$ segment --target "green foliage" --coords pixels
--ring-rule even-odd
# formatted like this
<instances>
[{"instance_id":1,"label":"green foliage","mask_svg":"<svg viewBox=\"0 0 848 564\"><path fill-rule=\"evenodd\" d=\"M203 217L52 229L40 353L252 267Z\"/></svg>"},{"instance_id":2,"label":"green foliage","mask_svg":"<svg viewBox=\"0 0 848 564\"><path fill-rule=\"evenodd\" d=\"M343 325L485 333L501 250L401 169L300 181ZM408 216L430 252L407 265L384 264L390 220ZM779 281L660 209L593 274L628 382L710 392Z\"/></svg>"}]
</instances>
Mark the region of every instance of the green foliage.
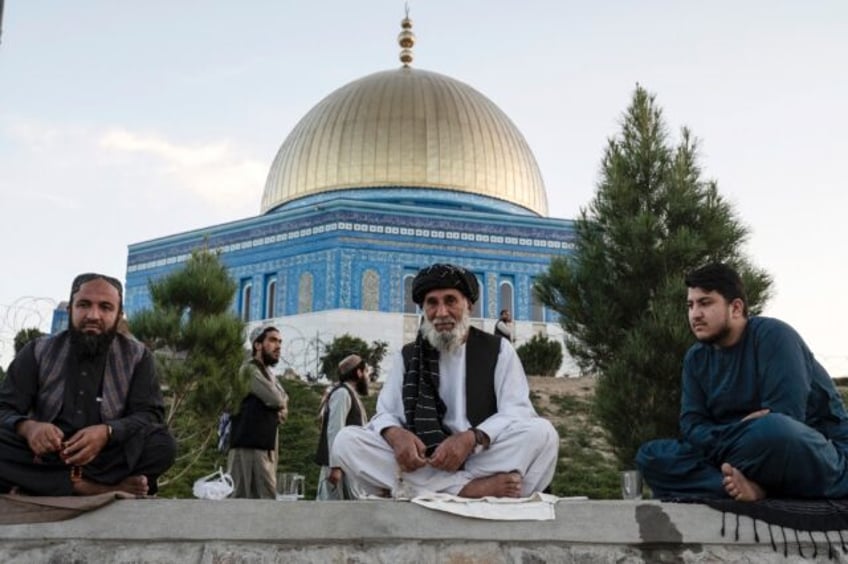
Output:
<instances>
[{"instance_id":1,"label":"green foliage","mask_svg":"<svg viewBox=\"0 0 848 564\"><path fill-rule=\"evenodd\" d=\"M279 458L278 471L302 473L306 478L306 499L314 499L320 467L314 461L319 439L321 423L317 416L323 388L294 380L284 380L283 385L289 396L289 415L287 420L280 428Z\"/></svg>"},{"instance_id":2,"label":"green foliage","mask_svg":"<svg viewBox=\"0 0 848 564\"><path fill-rule=\"evenodd\" d=\"M538 279L534 289L543 303L558 312L567 335L566 347L583 371L599 375L594 412L608 433L620 465L631 466L637 447L646 440L677 434L680 392L680 372L683 355L693 341L686 322L684 275L688 270L712 261L728 262L738 268L747 285L750 312L757 313L768 297L771 280L768 274L750 265L740 250L748 232L736 217L730 204L719 195L716 182L702 179L697 157L697 143L684 127L679 145L670 147L662 114L653 96L637 86L618 136L609 140L602 162L601 176L594 199L575 222L575 249L571 257L553 259L548 271Z\"/></svg>"},{"instance_id":3,"label":"green foliage","mask_svg":"<svg viewBox=\"0 0 848 564\"><path fill-rule=\"evenodd\" d=\"M287 421L280 426L279 435L279 451L278 472L301 472L306 478L306 499L314 499L317 488L320 467L313 460L317 447L320 431L320 421L317 416L318 410L324 387L319 385L313 385L297 380L283 380L282 384L289 397L289 413ZM186 472L176 477L160 489L160 497L193 498L192 489L194 481L220 468L227 469L227 457L217 451L215 442L204 443L196 438L186 443L184 448L197 453L197 462ZM373 414L376 400L376 394L372 394L362 400L369 415Z\"/></svg>"},{"instance_id":4,"label":"green foliage","mask_svg":"<svg viewBox=\"0 0 848 564\"><path fill-rule=\"evenodd\" d=\"M587 496L592 499L620 499L619 475L615 459L610 453L604 435L592 413L591 397L566 394L551 396L550 400L549 415L562 422L557 429L561 439L559 458L555 475L551 485L552 492L558 496Z\"/></svg>"},{"instance_id":5,"label":"green foliage","mask_svg":"<svg viewBox=\"0 0 848 564\"><path fill-rule=\"evenodd\" d=\"M531 375L546 376L553 377L561 365L563 359L562 346L556 341L540 334L535 334L530 340L518 347L516 351L524 368L526 374Z\"/></svg>"},{"instance_id":6,"label":"green foliage","mask_svg":"<svg viewBox=\"0 0 848 564\"><path fill-rule=\"evenodd\" d=\"M207 464L219 457L210 454L209 448L217 442L217 419L223 411L233 409L247 393L249 382L241 382L236 376L245 356L242 346L244 324L229 308L237 287L216 255L206 250L195 250L182 268L149 285L154 307L139 312L130 319L130 327L134 334L154 351L167 408L167 421L178 442L178 457L174 467L162 478L163 485L189 473L193 466L198 465L202 475L213 471Z\"/></svg>"},{"instance_id":7,"label":"green foliage","mask_svg":"<svg viewBox=\"0 0 848 564\"><path fill-rule=\"evenodd\" d=\"M346 333L335 338L330 344L325 347L324 355L320 359L321 373L332 381L336 381L338 377L338 364L347 356L351 354L358 354L371 368L371 380L376 381L379 376L379 366L387 351L388 344L382 341L374 341L370 347L365 341L358 337Z\"/></svg>"},{"instance_id":8,"label":"green foliage","mask_svg":"<svg viewBox=\"0 0 848 564\"><path fill-rule=\"evenodd\" d=\"M27 343L44 335L44 333L37 328L33 327L31 328L25 328L18 331L14 338L14 348L15 354L19 353Z\"/></svg>"}]
</instances>

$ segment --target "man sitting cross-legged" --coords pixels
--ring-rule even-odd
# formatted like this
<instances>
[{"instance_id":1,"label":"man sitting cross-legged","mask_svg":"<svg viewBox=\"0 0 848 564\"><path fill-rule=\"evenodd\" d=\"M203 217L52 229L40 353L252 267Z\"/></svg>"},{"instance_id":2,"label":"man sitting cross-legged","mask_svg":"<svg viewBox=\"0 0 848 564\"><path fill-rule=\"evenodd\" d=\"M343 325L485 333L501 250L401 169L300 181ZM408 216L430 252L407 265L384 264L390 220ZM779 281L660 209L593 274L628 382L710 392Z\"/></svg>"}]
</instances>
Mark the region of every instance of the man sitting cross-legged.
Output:
<instances>
[{"instance_id":1,"label":"man sitting cross-legged","mask_svg":"<svg viewBox=\"0 0 848 564\"><path fill-rule=\"evenodd\" d=\"M176 444L164 425L164 406L152 355L140 342L117 330L122 314L122 287L120 281L108 276L90 273L77 276L72 283L69 308L70 330L29 343L15 357L0 388L0 493L15 492L37 495L91 495L120 490L135 495L156 494L157 479L174 461Z\"/></svg>"},{"instance_id":2,"label":"man sitting cross-legged","mask_svg":"<svg viewBox=\"0 0 848 564\"><path fill-rule=\"evenodd\" d=\"M848 416L841 398L824 368L817 362L799 335L788 324L766 317L748 317L745 291L738 273L724 264L711 264L690 273L686 279L690 328L699 342L689 350L684 360L680 424L683 440L660 439L643 444L635 459L656 498L730 497L739 501L755 501L765 497L798 498L842 498L848 496Z\"/></svg>"},{"instance_id":3,"label":"man sitting cross-legged","mask_svg":"<svg viewBox=\"0 0 848 564\"><path fill-rule=\"evenodd\" d=\"M471 498L490 496L521 497L544 489L552 480L558 455L558 436L550 422L537 416L530 402L528 383L519 359L509 341L470 327L470 310L479 293L476 277L462 267L437 263L421 270L413 280L412 299L424 309L423 321L416 340L402 348L379 396L376 414L367 427L347 426L337 434L330 456L330 466L340 467L351 480L355 494L382 495L393 490L396 494L411 495L441 492ZM404 487L398 491L399 477Z\"/></svg>"}]
</instances>

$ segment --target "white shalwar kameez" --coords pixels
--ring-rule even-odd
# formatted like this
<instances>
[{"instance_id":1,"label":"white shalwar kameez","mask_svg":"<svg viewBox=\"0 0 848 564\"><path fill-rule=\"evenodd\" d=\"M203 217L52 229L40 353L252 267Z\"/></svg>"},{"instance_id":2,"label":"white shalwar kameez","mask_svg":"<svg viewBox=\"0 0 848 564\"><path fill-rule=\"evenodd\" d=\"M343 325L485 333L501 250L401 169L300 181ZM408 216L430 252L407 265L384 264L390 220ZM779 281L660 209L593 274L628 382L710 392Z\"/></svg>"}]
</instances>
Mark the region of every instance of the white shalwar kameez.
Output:
<instances>
[{"instance_id":1,"label":"white shalwar kameez","mask_svg":"<svg viewBox=\"0 0 848 564\"><path fill-rule=\"evenodd\" d=\"M362 418L359 425L363 425L367 418L365 407L356 395L354 388L350 383L343 383L352 393L340 388L329 396L325 409L329 409L329 416L327 422L327 433L328 451L332 452L334 443L339 431L345 427L347 418L352 406L351 395L355 397ZM351 499L353 495L350 488L349 481L346 475L342 476L340 483L335 485L331 483L328 479L332 471L332 467L322 466L319 475L319 481L315 499L325 501Z\"/></svg>"},{"instance_id":2,"label":"white shalwar kameez","mask_svg":"<svg viewBox=\"0 0 848 564\"><path fill-rule=\"evenodd\" d=\"M383 430L392 426L403 426L405 418L402 396L403 376L403 360L400 352L396 353L384 386L378 398L377 413L365 428L346 427L339 432L331 450L331 466L340 466L350 479L356 495L380 495L389 490L395 495L412 496L427 493L445 493L456 495L470 480L515 471L522 475L522 496L527 496L546 487L553 477L558 456L559 437L551 423L537 415L530 401L527 379L517 354L506 339L502 339L494 376L494 384L498 411L476 426L490 437L490 448L471 454L460 471L448 472L427 466L412 472L401 473L390 444L380 435ZM466 344L451 352L439 352L439 394L447 408L443 422L454 433L466 431L471 427L466 415ZM399 491L401 475L404 491Z\"/></svg>"}]
</instances>

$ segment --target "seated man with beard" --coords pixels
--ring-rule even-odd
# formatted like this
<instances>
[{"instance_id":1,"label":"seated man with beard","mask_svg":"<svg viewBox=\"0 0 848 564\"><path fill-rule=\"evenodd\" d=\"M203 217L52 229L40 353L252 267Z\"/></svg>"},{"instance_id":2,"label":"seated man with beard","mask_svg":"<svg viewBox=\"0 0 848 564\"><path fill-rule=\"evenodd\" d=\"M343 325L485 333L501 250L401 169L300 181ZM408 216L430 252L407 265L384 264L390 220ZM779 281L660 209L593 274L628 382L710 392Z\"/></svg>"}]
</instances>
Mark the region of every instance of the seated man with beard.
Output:
<instances>
[{"instance_id":1,"label":"seated man with beard","mask_svg":"<svg viewBox=\"0 0 848 564\"><path fill-rule=\"evenodd\" d=\"M152 355L140 342L116 330L122 315L122 285L117 279L100 274L89 273L77 276L72 283L69 310L70 329L26 344L14 359L0 388L0 493L24 493L34 495L88 495L116 491L139 495L156 494L157 478L173 464L176 450L175 442L164 425L164 406Z\"/></svg>"},{"instance_id":2,"label":"seated man with beard","mask_svg":"<svg viewBox=\"0 0 848 564\"><path fill-rule=\"evenodd\" d=\"M462 267L446 264L435 264L421 270L413 280L412 298L423 310L422 324L415 341L402 347L379 395L376 414L367 427L347 426L337 434L330 456L330 466L341 468L350 479L357 496L373 495L413 496L426 493L446 493L471 498L490 496L523 497L544 489L552 479L558 455L559 437L551 424L537 415L529 399L529 388L523 368L509 341L470 327L470 310L480 294L476 277Z\"/></svg>"}]
</instances>

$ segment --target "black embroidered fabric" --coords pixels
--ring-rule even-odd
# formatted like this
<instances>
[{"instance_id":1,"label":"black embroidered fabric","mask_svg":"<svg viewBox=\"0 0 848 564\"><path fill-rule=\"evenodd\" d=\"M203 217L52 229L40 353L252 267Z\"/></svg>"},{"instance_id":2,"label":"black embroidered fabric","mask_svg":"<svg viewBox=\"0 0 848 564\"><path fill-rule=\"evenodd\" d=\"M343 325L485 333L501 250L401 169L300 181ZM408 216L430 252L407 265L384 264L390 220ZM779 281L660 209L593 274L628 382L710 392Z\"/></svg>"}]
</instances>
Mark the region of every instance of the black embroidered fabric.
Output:
<instances>
[{"instance_id":1,"label":"black embroidered fabric","mask_svg":"<svg viewBox=\"0 0 848 564\"><path fill-rule=\"evenodd\" d=\"M415 342L411 361L404 376L403 389L403 400L407 429L415 433L426 446L426 455L431 456L434 450L451 432L443 425L443 418L447 409L445 404L438 394L439 386L439 352L419 333Z\"/></svg>"},{"instance_id":2,"label":"black embroidered fabric","mask_svg":"<svg viewBox=\"0 0 848 564\"><path fill-rule=\"evenodd\" d=\"M848 531L848 500L814 500L766 499L755 502L743 502L727 499L703 499L694 501L702 503L722 512L721 534L724 538L726 531L726 517L728 513L736 515L734 540L739 540L740 515L751 518L755 542L761 542L757 522L761 522L766 526L772 548L778 551L778 543L782 540L784 557L789 555L789 542L787 538L787 529L793 534L798 553L801 557L816 558L820 550L812 533L818 532L824 535L827 546L828 559L833 559L835 555L834 545L838 539L838 546L847 555L848 551L842 531ZM801 543L804 536L808 536L812 547L812 553L805 553ZM774 529L779 529L780 538L776 541Z\"/></svg>"}]
</instances>

